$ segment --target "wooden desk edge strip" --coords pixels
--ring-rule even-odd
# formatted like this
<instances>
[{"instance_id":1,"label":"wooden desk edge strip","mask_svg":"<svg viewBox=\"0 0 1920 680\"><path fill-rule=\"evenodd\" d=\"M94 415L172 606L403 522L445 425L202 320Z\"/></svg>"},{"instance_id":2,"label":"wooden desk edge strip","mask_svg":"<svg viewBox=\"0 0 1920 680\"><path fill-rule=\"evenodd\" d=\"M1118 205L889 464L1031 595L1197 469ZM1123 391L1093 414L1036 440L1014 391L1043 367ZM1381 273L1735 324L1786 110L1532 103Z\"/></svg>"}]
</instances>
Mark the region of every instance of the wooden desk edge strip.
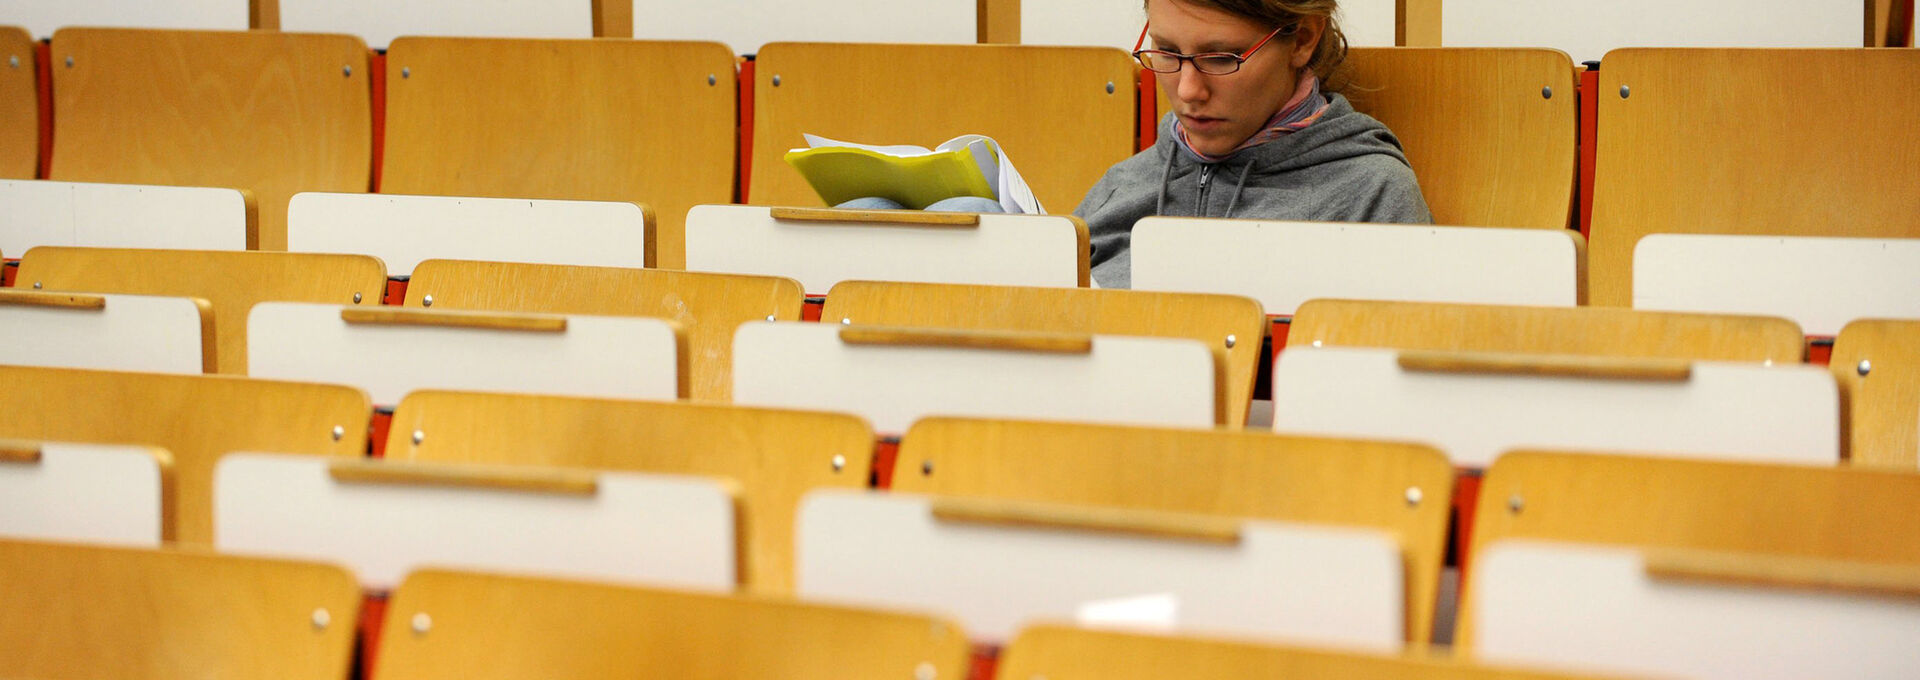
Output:
<instances>
[{"instance_id":1,"label":"wooden desk edge strip","mask_svg":"<svg viewBox=\"0 0 1920 680\"><path fill-rule=\"evenodd\" d=\"M591 496L598 494L598 479L594 474L581 471L528 468L511 470L493 468L421 466L411 464L371 460L340 460L329 463L328 474L334 481L344 484L378 484L487 489L566 495Z\"/></svg>"},{"instance_id":2,"label":"wooden desk edge strip","mask_svg":"<svg viewBox=\"0 0 1920 680\"><path fill-rule=\"evenodd\" d=\"M1864 594L1920 599L1920 566L1869 563L1784 555L1757 555L1674 549L1649 549L1644 556L1646 574L1653 580L1804 590L1850 594Z\"/></svg>"},{"instance_id":3,"label":"wooden desk edge strip","mask_svg":"<svg viewBox=\"0 0 1920 680\"><path fill-rule=\"evenodd\" d=\"M0 290L0 305L29 306L98 311L104 310L106 302L104 296L83 294L10 290Z\"/></svg>"},{"instance_id":4,"label":"wooden desk edge strip","mask_svg":"<svg viewBox=\"0 0 1920 680\"><path fill-rule=\"evenodd\" d=\"M1077 530L1232 545L1239 544L1243 537L1242 523L1235 519L1120 509L1031 503L954 497L933 499L932 515L936 521L1046 529Z\"/></svg>"},{"instance_id":5,"label":"wooden desk edge strip","mask_svg":"<svg viewBox=\"0 0 1920 680\"><path fill-rule=\"evenodd\" d=\"M952 227L978 227L981 218L976 213L934 212L911 210L848 210L825 208L770 207L770 215L774 220L807 223L857 223L877 225Z\"/></svg>"},{"instance_id":6,"label":"wooden desk edge strip","mask_svg":"<svg viewBox=\"0 0 1920 680\"><path fill-rule=\"evenodd\" d=\"M851 345L933 347L962 348L1086 355L1091 354L1093 347L1093 336L1052 334L879 327L853 327L840 328L839 337L843 343Z\"/></svg>"},{"instance_id":7,"label":"wooden desk edge strip","mask_svg":"<svg viewBox=\"0 0 1920 680\"><path fill-rule=\"evenodd\" d=\"M559 333L567 331L568 320L564 317L521 315L479 312L433 311L395 308L365 307L349 307L341 309L341 319L348 324L441 327Z\"/></svg>"},{"instance_id":8,"label":"wooden desk edge strip","mask_svg":"<svg viewBox=\"0 0 1920 680\"><path fill-rule=\"evenodd\" d=\"M1411 372L1506 375L1672 382L1684 382L1691 379L1692 363L1684 360L1648 359L1626 359L1603 357L1435 352L1400 352L1397 365L1403 370Z\"/></svg>"}]
</instances>

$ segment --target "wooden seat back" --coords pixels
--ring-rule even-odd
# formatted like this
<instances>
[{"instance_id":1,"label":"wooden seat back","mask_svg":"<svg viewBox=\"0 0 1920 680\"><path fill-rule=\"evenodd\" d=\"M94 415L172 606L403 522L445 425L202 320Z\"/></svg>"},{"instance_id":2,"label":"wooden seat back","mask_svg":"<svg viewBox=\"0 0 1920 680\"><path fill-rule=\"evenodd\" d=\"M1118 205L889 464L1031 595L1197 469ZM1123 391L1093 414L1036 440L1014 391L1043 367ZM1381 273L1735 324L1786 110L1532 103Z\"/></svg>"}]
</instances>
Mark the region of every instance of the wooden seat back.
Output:
<instances>
[{"instance_id":1,"label":"wooden seat back","mask_svg":"<svg viewBox=\"0 0 1920 680\"><path fill-rule=\"evenodd\" d=\"M1920 465L1920 320L1869 319L1850 322L1838 335L1829 366L1839 384L1843 411L1844 448L1848 459L1855 464L1896 467L1911 470Z\"/></svg>"},{"instance_id":2,"label":"wooden seat back","mask_svg":"<svg viewBox=\"0 0 1920 680\"><path fill-rule=\"evenodd\" d=\"M404 38L393 41L387 60L388 108L381 191L391 193L535 199L625 201L652 207L658 229L648 235L648 265L682 268L682 224L693 205L731 202L735 187L737 121L734 55L719 43L633 41L446 38Z\"/></svg>"},{"instance_id":3,"label":"wooden seat back","mask_svg":"<svg viewBox=\"0 0 1920 680\"><path fill-rule=\"evenodd\" d=\"M249 249L285 250L287 202L298 191L365 192L371 184L372 122L367 47L355 36L281 33L73 28L56 32L51 52L64 63L53 71L55 149L49 178L58 180L226 187L250 191L259 206L259 225L246 239Z\"/></svg>"},{"instance_id":4,"label":"wooden seat back","mask_svg":"<svg viewBox=\"0 0 1920 680\"><path fill-rule=\"evenodd\" d=\"M16 26L0 26L0 61L8 66L0 74L0 178L31 179L37 175L39 164L39 107L37 95L37 57L33 39L25 30Z\"/></svg>"}]
</instances>

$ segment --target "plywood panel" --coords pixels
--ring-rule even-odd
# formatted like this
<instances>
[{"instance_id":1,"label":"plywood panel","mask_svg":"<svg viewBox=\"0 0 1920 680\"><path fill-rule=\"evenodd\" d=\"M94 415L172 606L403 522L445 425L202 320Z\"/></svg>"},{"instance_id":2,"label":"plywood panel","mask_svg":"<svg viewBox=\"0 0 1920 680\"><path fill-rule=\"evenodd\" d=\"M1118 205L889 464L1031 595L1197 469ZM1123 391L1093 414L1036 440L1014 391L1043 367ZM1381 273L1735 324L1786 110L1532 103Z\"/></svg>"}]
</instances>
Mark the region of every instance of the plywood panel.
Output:
<instances>
[{"instance_id":1,"label":"plywood panel","mask_svg":"<svg viewBox=\"0 0 1920 680\"><path fill-rule=\"evenodd\" d=\"M246 348L248 315L255 302L280 301L378 305L385 286L385 271L378 259L357 255L252 252L43 247L27 252L18 271L18 286L55 291L117 293L200 298L211 302L218 373L244 375L248 364Z\"/></svg>"},{"instance_id":2,"label":"plywood panel","mask_svg":"<svg viewBox=\"0 0 1920 680\"><path fill-rule=\"evenodd\" d=\"M1829 365L1840 386L1844 415L1846 456L1855 464L1897 467L1911 470L1920 465L1920 320L1860 320L1847 325L1836 340Z\"/></svg>"},{"instance_id":3,"label":"plywood panel","mask_svg":"<svg viewBox=\"0 0 1920 680\"><path fill-rule=\"evenodd\" d=\"M284 250L287 201L299 191L367 191L371 172L371 114L367 48L352 36L249 32L158 31L107 29L63 29L52 44L56 149L49 178L59 180L220 187L249 190L259 205L259 226L247 241L249 249Z\"/></svg>"},{"instance_id":4,"label":"plywood panel","mask_svg":"<svg viewBox=\"0 0 1920 680\"><path fill-rule=\"evenodd\" d=\"M1631 253L1643 235L1657 233L1745 234L1898 238L1920 237L1920 213L1912 209L1912 188L1920 183L1920 136L1913 135L1911 121L1920 119L1920 100L1906 95L1920 89L1920 50L1855 50L1624 49L1610 53L1601 74L1597 169L1590 256L1591 298L1594 305L1625 306L1631 304ZM1779 144L1779 134L1790 129L1794 144ZM1662 13L1662 21L1685 25ZM1792 12L1796 25L1805 12Z\"/></svg>"},{"instance_id":5,"label":"plywood panel","mask_svg":"<svg viewBox=\"0 0 1920 680\"><path fill-rule=\"evenodd\" d=\"M392 193L512 198L622 201L651 206L659 220L648 261L664 268L681 268L681 231L686 213L694 204L731 202L734 193L737 125L734 55L717 43L572 40L409 38L394 41L387 60L388 109L381 191Z\"/></svg>"},{"instance_id":6,"label":"plywood panel","mask_svg":"<svg viewBox=\"0 0 1920 680\"><path fill-rule=\"evenodd\" d=\"M756 67L753 164L749 199L756 205L820 206L821 200L796 171L781 159L789 149L805 146L802 133L861 143L933 146L962 134L982 134L996 139L1049 213L1068 214L1111 165L1132 155L1137 124L1133 90L1138 64L1116 49L982 45L889 45L778 43L761 50Z\"/></svg>"},{"instance_id":7,"label":"plywood panel","mask_svg":"<svg viewBox=\"0 0 1920 680\"><path fill-rule=\"evenodd\" d=\"M78 441L159 446L173 454L175 488L167 510L174 523L173 539L185 544L210 545L212 538L212 476L217 457L231 451L246 450L315 455L360 456L366 452L367 424L371 406L364 392L343 386L278 382L221 376L191 376L0 366L0 381L9 386L9 403L0 410L0 438Z\"/></svg>"},{"instance_id":8,"label":"plywood panel","mask_svg":"<svg viewBox=\"0 0 1920 680\"><path fill-rule=\"evenodd\" d=\"M39 106L37 96L37 62L35 46L25 30L12 26L0 26L0 178L30 179L36 176L39 156L38 137ZM8 20L17 21L18 17L9 16Z\"/></svg>"},{"instance_id":9,"label":"plywood panel","mask_svg":"<svg viewBox=\"0 0 1920 680\"><path fill-rule=\"evenodd\" d=\"M1576 102L1573 64L1563 52L1539 49L1366 48L1349 52L1350 86L1343 90L1356 109L1383 122L1402 143L1436 225L1564 228L1569 224L1575 193Z\"/></svg>"}]
</instances>

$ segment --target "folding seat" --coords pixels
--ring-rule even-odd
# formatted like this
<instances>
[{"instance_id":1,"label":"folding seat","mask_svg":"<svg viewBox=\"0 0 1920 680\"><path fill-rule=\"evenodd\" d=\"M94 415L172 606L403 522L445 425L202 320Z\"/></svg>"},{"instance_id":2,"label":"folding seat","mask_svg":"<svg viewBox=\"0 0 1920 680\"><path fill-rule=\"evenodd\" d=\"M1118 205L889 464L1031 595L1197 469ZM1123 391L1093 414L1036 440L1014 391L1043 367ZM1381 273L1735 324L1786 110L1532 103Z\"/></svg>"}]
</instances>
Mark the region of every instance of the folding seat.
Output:
<instances>
[{"instance_id":1,"label":"folding seat","mask_svg":"<svg viewBox=\"0 0 1920 680\"><path fill-rule=\"evenodd\" d=\"M162 518L172 486L172 455L163 449L149 446L102 445L64 442L0 441L0 537L158 547L172 529Z\"/></svg>"},{"instance_id":2,"label":"folding seat","mask_svg":"<svg viewBox=\"0 0 1920 680\"><path fill-rule=\"evenodd\" d=\"M58 680L121 677L179 680L216 677L270 677L297 680L337 680L345 677L351 660L358 593L351 574L333 565L218 555L191 548L159 550L0 540L0 581L7 583L7 596L0 599L0 653L10 675Z\"/></svg>"},{"instance_id":3,"label":"folding seat","mask_svg":"<svg viewBox=\"0 0 1920 680\"><path fill-rule=\"evenodd\" d=\"M1800 327L1791 321L1770 317L1658 312L1614 308L1525 306L1316 299L1301 304L1286 339L1288 347L1352 346L1418 350L1493 352L1727 361L1785 364L1800 362L1803 351Z\"/></svg>"},{"instance_id":4,"label":"folding seat","mask_svg":"<svg viewBox=\"0 0 1920 680\"><path fill-rule=\"evenodd\" d=\"M248 249L285 250L287 202L296 191L367 191L371 178L372 126L367 48L352 35L73 28L55 34L50 54L61 66L52 69L55 142L49 179L55 180L225 187L249 191L258 205L259 222L246 238Z\"/></svg>"},{"instance_id":5,"label":"folding seat","mask_svg":"<svg viewBox=\"0 0 1920 680\"><path fill-rule=\"evenodd\" d=\"M751 178L745 198L755 206L821 206L821 200L798 172L782 160L787 150L804 146L803 133L859 143L934 145L962 134L981 134L995 139L1032 188L1041 206L1052 214L1068 214L1111 165L1134 154L1137 122L1134 90L1139 65L1121 51L1109 48L1042 47L1007 45L896 45L842 43L773 43L759 50L755 68ZM1017 77L992 77L988 74L1021 74Z\"/></svg>"},{"instance_id":6,"label":"folding seat","mask_svg":"<svg viewBox=\"0 0 1920 680\"><path fill-rule=\"evenodd\" d=\"M436 260L420 263L405 294L408 307L564 314L659 317L678 323L686 335L687 394L694 400L726 402L730 400L733 330L744 321L767 319L794 320L801 318L802 294L798 282L784 278L621 268Z\"/></svg>"},{"instance_id":7,"label":"folding seat","mask_svg":"<svg viewBox=\"0 0 1920 680\"><path fill-rule=\"evenodd\" d=\"M1055 680L1196 680L1225 677L1269 680L1304 677L1334 677L1361 680L1570 680L1593 676L1550 673L1450 659L1437 654L1371 655L1338 648L1318 648L1232 637L1192 637L1070 627L1062 625L1040 625L1025 629L1006 651L999 665L1001 677L1016 678L1046 677Z\"/></svg>"},{"instance_id":8,"label":"folding seat","mask_svg":"<svg viewBox=\"0 0 1920 680\"><path fill-rule=\"evenodd\" d=\"M268 451L299 454L357 457L366 451L368 400L364 392L344 386L279 382L222 376L191 376L9 366L0 366L0 383L8 387L9 404L0 410L0 438L156 446L166 449L172 456L173 487L164 509L170 538L180 543L205 545L212 541L212 476L217 457L232 451Z\"/></svg>"},{"instance_id":9,"label":"folding seat","mask_svg":"<svg viewBox=\"0 0 1920 680\"><path fill-rule=\"evenodd\" d=\"M871 430L857 418L846 415L675 403L589 399L566 397L428 391L409 394L396 411L386 453L388 461L452 462L528 466L558 466L601 470L722 477L737 482L742 583L752 592L791 593L793 565L793 517L803 492L819 487L865 488L870 474Z\"/></svg>"},{"instance_id":10,"label":"folding seat","mask_svg":"<svg viewBox=\"0 0 1920 680\"><path fill-rule=\"evenodd\" d=\"M39 106L37 96L37 59L32 37L23 29L16 26L0 26L0 60L7 67L0 71L0 178L31 179L37 175L39 161ZM0 250L11 250L8 244L0 243ZM9 21L18 21L10 16Z\"/></svg>"},{"instance_id":11,"label":"folding seat","mask_svg":"<svg viewBox=\"0 0 1920 680\"><path fill-rule=\"evenodd\" d=\"M689 207L731 201L734 195L737 127L734 55L718 43L575 40L408 38L393 41L386 59L387 123L379 190L387 193L510 198L621 201L650 206L658 215L657 229L648 235L647 264L681 269L683 222Z\"/></svg>"},{"instance_id":12,"label":"folding seat","mask_svg":"<svg viewBox=\"0 0 1920 680\"><path fill-rule=\"evenodd\" d=\"M415 573L396 591L380 646L380 661L374 676L388 680L524 678L528 677L683 677L719 680L776 677L800 680L891 678L951 679L965 677L966 648L962 632L948 622L922 615L839 608L750 596L699 594L602 584L431 570Z\"/></svg>"},{"instance_id":13,"label":"folding seat","mask_svg":"<svg viewBox=\"0 0 1920 680\"><path fill-rule=\"evenodd\" d=\"M1856 465L1881 465L1914 469L1920 462L1920 400L1920 320L1863 319L1847 324L1836 340L1830 368L1839 385L1844 416L1842 427L1846 435L1842 444L1847 458Z\"/></svg>"},{"instance_id":14,"label":"folding seat","mask_svg":"<svg viewBox=\"0 0 1920 680\"><path fill-rule=\"evenodd\" d=\"M1201 525L1243 522L1364 529L1387 537L1401 564L1404 621L1393 626L1393 638L1422 643L1428 639L1447 529L1452 470L1442 455L1431 447L1393 442L1312 438L1268 434L1123 426L935 417L920 420L903 440L892 489L899 492L1014 506L1025 503L1061 504L1088 507L1088 513L1104 510L1170 513L1206 518L1187 522ZM1088 559L1087 569L1104 563Z\"/></svg>"},{"instance_id":15,"label":"folding seat","mask_svg":"<svg viewBox=\"0 0 1920 680\"><path fill-rule=\"evenodd\" d=\"M0 213L0 250L16 256L38 246L62 246L220 250L247 250L249 235L256 232L257 208L251 196L237 189L25 180L0 180L0 199L8 208Z\"/></svg>"},{"instance_id":16,"label":"folding seat","mask_svg":"<svg viewBox=\"0 0 1920 680\"><path fill-rule=\"evenodd\" d=\"M734 342L733 400L736 404L849 412L865 417L880 435L897 435L928 414L1212 427L1218 414L1215 358L1209 345L1193 339L1064 333L1047 333L819 323L751 322L740 326Z\"/></svg>"},{"instance_id":17,"label":"folding seat","mask_svg":"<svg viewBox=\"0 0 1920 680\"><path fill-rule=\"evenodd\" d=\"M213 373L217 364L211 303L199 298L128 295L100 295L0 289L0 326L7 329L7 341L0 344L0 363L6 364L185 374Z\"/></svg>"},{"instance_id":18,"label":"folding seat","mask_svg":"<svg viewBox=\"0 0 1920 680\"><path fill-rule=\"evenodd\" d=\"M40 247L26 253L19 270L19 287L50 291L193 297L211 302L218 373L245 374L247 366L247 317L254 303L265 301L288 301L377 306L386 277L380 260L361 255L94 248Z\"/></svg>"},{"instance_id":19,"label":"folding seat","mask_svg":"<svg viewBox=\"0 0 1920 680\"><path fill-rule=\"evenodd\" d=\"M1826 675L1853 677L1907 677L1917 669L1912 647L1920 630L1920 608L1912 597L1920 556L1913 541L1920 476L1909 472L1734 463L1570 453L1516 452L1503 457L1488 474L1474 537L1474 579L1466 593L1459 648L1476 659L1593 667L1612 671L1706 678L1781 678Z\"/></svg>"},{"instance_id":20,"label":"folding seat","mask_svg":"<svg viewBox=\"0 0 1920 680\"><path fill-rule=\"evenodd\" d=\"M278 30L315 33L341 33L361 36L372 49L385 50L397 36L471 36L533 38L590 38L604 34L595 29L601 24L600 4L591 0L570 0L566 2L542 2L527 0L491 3L482 11L460 2L424 2L392 3L367 0L277 0Z\"/></svg>"},{"instance_id":21,"label":"folding seat","mask_svg":"<svg viewBox=\"0 0 1920 680\"><path fill-rule=\"evenodd\" d=\"M1907 199L1920 175L1920 167L1906 160L1920 151L1909 122L1920 116L1920 102L1904 94L1920 88L1920 53L1913 50L1810 49L1622 49L1609 52L1599 78L1597 185L1591 232L1591 300L1595 305L1626 306L1635 303L1633 252L1644 236L1661 233L1893 238L1920 237L1920 217ZM1798 38L1815 34L1814 12L1793 12L1789 32ZM1820 150L1814 153L1791 153L1766 131L1794 130L1795 148ZM1855 13L1847 29L1849 44L1858 44L1861 23ZM1776 85L1788 81L1805 84L1789 93ZM1801 105L1807 100L1825 103L1816 109ZM1738 106L1739 116L1727 116L1729 105Z\"/></svg>"},{"instance_id":22,"label":"folding seat","mask_svg":"<svg viewBox=\"0 0 1920 680\"><path fill-rule=\"evenodd\" d=\"M1216 423L1236 427L1243 424L1259 358L1259 342L1264 321L1258 303L1232 296L1001 286L951 285L851 281L835 285L822 311L827 323L913 327L1192 338L1210 346L1215 357Z\"/></svg>"},{"instance_id":23,"label":"folding seat","mask_svg":"<svg viewBox=\"0 0 1920 680\"><path fill-rule=\"evenodd\" d=\"M1073 216L1010 215L905 211L862 211L780 207L703 205L695 207L687 216L686 267L691 270L794 277L812 295L822 295L842 281L869 280L1066 287L1085 287L1089 280L1089 239L1085 223Z\"/></svg>"},{"instance_id":24,"label":"folding seat","mask_svg":"<svg viewBox=\"0 0 1920 680\"><path fill-rule=\"evenodd\" d=\"M1640 309L1784 316L1798 322L1815 343L1832 340L1849 321L1865 318L1920 318L1920 238L1847 238L1713 234L1649 234L1640 240L1633 252L1633 308Z\"/></svg>"}]
</instances>

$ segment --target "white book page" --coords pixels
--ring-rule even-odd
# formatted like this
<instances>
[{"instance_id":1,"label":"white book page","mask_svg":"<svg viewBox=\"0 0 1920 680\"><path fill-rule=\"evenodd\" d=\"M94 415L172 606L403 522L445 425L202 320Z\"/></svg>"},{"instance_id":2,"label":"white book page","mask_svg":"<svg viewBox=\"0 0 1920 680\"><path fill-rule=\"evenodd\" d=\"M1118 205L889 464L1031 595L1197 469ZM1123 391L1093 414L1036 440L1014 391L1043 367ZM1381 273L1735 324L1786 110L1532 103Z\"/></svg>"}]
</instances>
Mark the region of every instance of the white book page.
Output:
<instances>
[{"instance_id":1,"label":"white book page","mask_svg":"<svg viewBox=\"0 0 1920 680\"><path fill-rule=\"evenodd\" d=\"M808 144L808 149L816 148L835 147L862 149L897 157L913 157L931 155L935 151L912 145L869 145L835 140L815 135L803 133L804 138ZM795 149L792 151L802 151L807 149Z\"/></svg>"}]
</instances>

